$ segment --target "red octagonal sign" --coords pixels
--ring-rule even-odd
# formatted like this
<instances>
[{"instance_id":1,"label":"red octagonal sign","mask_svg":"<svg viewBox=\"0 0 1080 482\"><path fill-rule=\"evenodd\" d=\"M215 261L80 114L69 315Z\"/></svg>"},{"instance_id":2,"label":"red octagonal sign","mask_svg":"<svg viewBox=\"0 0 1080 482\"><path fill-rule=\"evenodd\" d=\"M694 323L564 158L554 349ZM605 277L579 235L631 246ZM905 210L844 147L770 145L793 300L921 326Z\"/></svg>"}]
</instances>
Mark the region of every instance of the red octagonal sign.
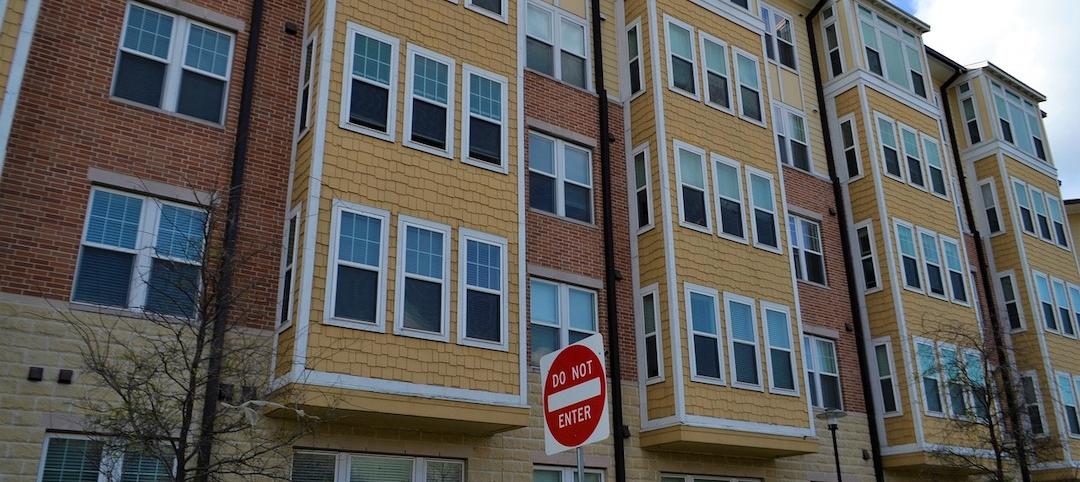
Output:
<instances>
[{"instance_id":1,"label":"red octagonal sign","mask_svg":"<svg viewBox=\"0 0 1080 482\"><path fill-rule=\"evenodd\" d=\"M546 451L550 455L605 439L609 436L610 426L608 419L607 383L603 352L602 338L597 334L541 358L541 373L543 381L543 399Z\"/></svg>"}]
</instances>

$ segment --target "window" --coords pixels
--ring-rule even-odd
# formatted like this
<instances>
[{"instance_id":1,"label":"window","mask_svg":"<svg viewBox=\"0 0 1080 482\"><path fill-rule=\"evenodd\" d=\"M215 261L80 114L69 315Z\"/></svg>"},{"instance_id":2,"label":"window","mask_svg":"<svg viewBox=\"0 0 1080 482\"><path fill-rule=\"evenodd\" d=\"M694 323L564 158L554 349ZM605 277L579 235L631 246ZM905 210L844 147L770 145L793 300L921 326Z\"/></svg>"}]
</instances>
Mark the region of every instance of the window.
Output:
<instances>
[{"instance_id":1,"label":"window","mask_svg":"<svg viewBox=\"0 0 1080 482\"><path fill-rule=\"evenodd\" d=\"M903 143L903 151L905 157L909 183L921 189L925 190L926 188L924 176L923 163L920 153L918 138L918 133L906 126L900 125L900 131Z\"/></svg>"},{"instance_id":2,"label":"window","mask_svg":"<svg viewBox=\"0 0 1080 482\"><path fill-rule=\"evenodd\" d=\"M294 275L294 269L296 261L296 246L299 242L299 218L300 208L296 208L290 215L286 225L282 260L280 286L280 300L278 322L280 330L291 323L291 303Z\"/></svg>"},{"instance_id":3,"label":"window","mask_svg":"<svg viewBox=\"0 0 1080 482\"><path fill-rule=\"evenodd\" d=\"M875 249L875 242L872 228L871 221L866 221L856 228L856 232L859 252L859 256L863 287L865 291L875 290L880 288L877 274L877 263Z\"/></svg>"},{"instance_id":4,"label":"window","mask_svg":"<svg viewBox=\"0 0 1080 482\"><path fill-rule=\"evenodd\" d=\"M233 35L186 18L134 3L129 3L117 59L111 95L133 102L219 124L223 121L231 69L233 45Z\"/></svg>"},{"instance_id":5,"label":"window","mask_svg":"<svg viewBox=\"0 0 1080 482\"><path fill-rule=\"evenodd\" d=\"M1060 323L1062 334L1068 336L1072 337L1076 334L1068 299L1066 286L1064 282L1058 279L1052 279L1051 282L1057 309L1057 313Z\"/></svg>"},{"instance_id":6,"label":"window","mask_svg":"<svg viewBox=\"0 0 1080 482\"><path fill-rule=\"evenodd\" d=\"M593 205L591 152L564 141L530 131L529 135L530 207L538 210L588 223L593 222Z\"/></svg>"},{"instance_id":7,"label":"window","mask_svg":"<svg viewBox=\"0 0 1080 482\"><path fill-rule=\"evenodd\" d=\"M660 482L760 482L760 479L740 479L725 477L702 476L680 475L661 474ZM733 4L739 0L732 0ZM743 0L744 2L748 0Z\"/></svg>"},{"instance_id":8,"label":"window","mask_svg":"<svg viewBox=\"0 0 1080 482\"><path fill-rule=\"evenodd\" d=\"M877 118L878 124L878 129L879 143L881 144L883 152L883 159L887 175L893 176L899 180L903 179L902 167L899 158L899 149L897 141L895 124L890 120L880 116Z\"/></svg>"},{"instance_id":9,"label":"window","mask_svg":"<svg viewBox=\"0 0 1080 482\"><path fill-rule=\"evenodd\" d=\"M753 209L753 230L755 246L772 251L779 251L779 230L775 207L775 198L773 190L773 181L771 175L758 171L751 171L751 168L747 168L748 181Z\"/></svg>"},{"instance_id":10,"label":"window","mask_svg":"<svg viewBox=\"0 0 1080 482\"><path fill-rule=\"evenodd\" d=\"M1038 108L1032 103L1022 98L1012 91L1004 88L996 82L992 82L991 86L1000 127L1003 139L1019 148L1024 152L1044 162L1047 161L1040 119L1041 114Z\"/></svg>"},{"instance_id":11,"label":"window","mask_svg":"<svg viewBox=\"0 0 1080 482\"><path fill-rule=\"evenodd\" d=\"M749 0L729 0L731 4L746 10L749 10Z\"/></svg>"},{"instance_id":12,"label":"window","mask_svg":"<svg viewBox=\"0 0 1080 482\"><path fill-rule=\"evenodd\" d=\"M411 44L407 46L408 61L407 65L404 134L406 144L430 152L449 157L452 150L452 112L454 89L453 81L454 61L447 57Z\"/></svg>"},{"instance_id":13,"label":"window","mask_svg":"<svg viewBox=\"0 0 1080 482\"><path fill-rule=\"evenodd\" d=\"M911 289L922 292L922 276L920 272L916 250L914 230L910 225L900 224L898 221L895 227L897 234L897 240L902 261L901 266L905 283L905 287Z\"/></svg>"},{"instance_id":14,"label":"window","mask_svg":"<svg viewBox=\"0 0 1080 482\"><path fill-rule=\"evenodd\" d=\"M844 72L843 59L837 27L835 20L825 24L823 28L826 53L828 57L828 63L829 73L831 77L836 77L840 75Z\"/></svg>"},{"instance_id":15,"label":"window","mask_svg":"<svg viewBox=\"0 0 1080 482\"><path fill-rule=\"evenodd\" d=\"M878 382L882 401L882 410L885 415L893 415L901 413L899 408L898 401L899 398L898 389L894 381L893 359L890 346L888 341L876 342L874 348Z\"/></svg>"},{"instance_id":16,"label":"window","mask_svg":"<svg viewBox=\"0 0 1080 482\"><path fill-rule=\"evenodd\" d=\"M826 272L822 246L820 224L815 221L789 215L788 222L790 242L795 263L796 277L801 280L821 284L826 284Z\"/></svg>"},{"instance_id":17,"label":"window","mask_svg":"<svg viewBox=\"0 0 1080 482\"><path fill-rule=\"evenodd\" d=\"M700 381L719 383L723 383L723 364L717 306L717 294L715 290L696 286L686 285L685 290L688 318L688 327L692 338L691 349L691 356L694 379Z\"/></svg>"},{"instance_id":18,"label":"window","mask_svg":"<svg viewBox=\"0 0 1080 482\"><path fill-rule=\"evenodd\" d=\"M921 43L916 36L859 4L858 11L861 35L864 47L868 69L904 90L923 98L927 98L927 89L925 84L921 53Z\"/></svg>"},{"instance_id":19,"label":"window","mask_svg":"<svg viewBox=\"0 0 1080 482\"><path fill-rule=\"evenodd\" d=\"M1046 434L1043 418L1042 411L1041 395L1038 387L1037 376L1036 372L1030 372L1021 376L1023 402L1025 403L1025 409L1028 420L1028 426L1033 435L1042 435Z\"/></svg>"},{"instance_id":20,"label":"window","mask_svg":"<svg viewBox=\"0 0 1080 482\"><path fill-rule=\"evenodd\" d=\"M960 101L960 109L965 126L965 131L969 145L979 144L982 139L974 93L970 88L969 83L963 83L959 89L961 93L959 97Z\"/></svg>"},{"instance_id":21,"label":"window","mask_svg":"<svg viewBox=\"0 0 1080 482\"><path fill-rule=\"evenodd\" d=\"M774 123L776 127L777 138L781 162L808 172L812 171L805 117L801 114L776 104L774 108Z\"/></svg>"},{"instance_id":22,"label":"window","mask_svg":"<svg viewBox=\"0 0 1080 482\"><path fill-rule=\"evenodd\" d=\"M1058 388L1062 403L1064 413L1062 413L1067 423L1068 431L1071 436L1080 436L1080 414L1078 414L1078 404L1073 379L1069 374L1058 372L1056 375L1058 384Z\"/></svg>"},{"instance_id":23,"label":"window","mask_svg":"<svg viewBox=\"0 0 1080 482\"><path fill-rule=\"evenodd\" d=\"M813 405L818 408L838 410L842 410L842 399L835 341L813 336L803 336L803 346L810 394Z\"/></svg>"},{"instance_id":24,"label":"window","mask_svg":"<svg viewBox=\"0 0 1080 482\"><path fill-rule=\"evenodd\" d=\"M505 21L507 8L506 0L466 0L466 6L476 11L501 21Z\"/></svg>"},{"instance_id":25,"label":"window","mask_svg":"<svg viewBox=\"0 0 1080 482\"><path fill-rule=\"evenodd\" d=\"M797 70L797 65L794 38L794 22L790 16L777 10L772 7L762 6L761 11L763 20L766 28L765 32L766 52L769 59L793 70Z\"/></svg>"},{"instance_id":26,"label":"window","mask_svg":"<svg viewBox=\"0 0 1080 482\"><path fill-rule=\"evenodd\" d=\"M788 307L762 302L761 307L766 332L765 337L768 348L768 355L767 362L769 373L769 384L770 392L778 393L797 394L796 374L794 352L794 343L791 331Z\"/></svg>"},{"instance_id":27,"label":"window","mask_svg":"<svg viewBox=\"0 0 1080 482\"><path fill-rule=\"evenodd\" d=\"M643 290L643 294L641 298L641 305L644 330L644 340L646 359L646 372L648 380L663 379L662 352L662 343L658 316L659 310L657 286L653 285Z\"/></svg>"},{"instance_id":28,"label":"window","mask_svg":"<svg viewBox=\"0 0 1080 482\"><path fill-rule=\"evenodd\" d=\"M676 142L675 146L678 168L676 172L678 182L680 186L679 196L680 208L680 224L686 227L706 232L711 232L711 215L707 200L709 198L705 170L705 152L699 148Z\"/></svg>"},{"instance_id":29,"label":"window","mask_svg":"<svg viewBox=\"0 0 1080 482\"><path fill-rule=\"evenodd\" d=\"M1030 205L1030 200L1027 185L1017 180L1013 180L1013 187L1020 217L1022 225L1024 231L1030 234L1035 234L1034 222Z\"/></svg>"},{"instance_id":30,"label":"window","mask_svg":"<svg viewBox=\"0 0 1080 482\"><path fill-rule=\"evenodd\" d=\"M529 2L527 8L526 67L537 72L556 78L568 84L582 88L588 88L586 31L583 21L560 10L537 3Z\"/></svg>"},{"instance_id":31,"label":"window","mask_svg":"<svg viewBox=\"0 0 1080 482\"><path fill-rule=\"evenodd\" d=\"M651 176L649 162L649 155L648 144L637 149L632 157L633 163L636 214L637 222L637 228L639 233L653 226L652 211L651 184Z\"/></svg>"},{"instance_id":32,"label":"window","mask_svg":"<svg viewBox=\"0 0 1080 482\"><path fill-rule=\"evenodd\" d=\"M342 126L386 140L393 141L396 115L398 50L399 42L396 38L353 24L349 24L349 39L345 60L345 68L349 74L346 79L347 84L343 90Z\"/></svg>"},{"instance_id":33,"label":"window","mask_svg":"<svg viewBox=\"0 0 1080 482\"><path fill-rule=\"evenodd\" d=\"M451 227L406 216L399 215L397 266L397 283L395 289L397 304L395 308L396 319L395 332L446 341L449 336L450 285L449 281L450 265L449 243Z\"/></svg>"},{"instance_id":34,"label":"window","mask_svg":"<svg viewBox=\"0 0 1080 482\"><path fill-rule=\"evenodd\" d=\"M459 328L459 343L481 347L507 349L507 323L506 290L507 244L505 239L466 229L460 229L459 266L464 267L464 275L459 275L459 295L458 320L465 325Z\"/></svg>"},{"instance_id":35,"label":"window","mask_svg":"<svg viewBox=\"0 0 1080 482\"><path fill-rule=\"evenodd\" d=\"M938 246L937 235L929 231L919 229L921 253L924 263L927 286L929 290L929 294L944 297L945 293L945 288L940 251Z\"/></svg>"},{"instance_id":36,"label":"window","mask_svg":"<svg viewBox=\"0 0 1080 482\"><path fill-rule=\"evenodd\" d=\"M946 266L948 283L951 299L952 301L965 304L968 302L963 264L959 245L957 241L942 237L942 248Z\"/></svg>"},{"instance_id":37,"label":"window","mask_svg":"<svg viewBox=\"0 0 1080 482\"><path fill-rule=\"evenodd\" d=\"M467 94L463 94L462 156L464 162L481 167L502 171L506 168L507 144L503 141L508 137L507 122L507 82L505 78L494 74L482 71L466 64L462 70Z\"/></svg>"},{"instance_id":38,"label":"window","mask_svg":"<svg viewBox=\"0 0 1080 482\"><path fill-rule=\"evenodd\" d=\"M1045 327L1050 331L1058 332L1058 324L1052 298L1050 284L1045 275L1035 274L1036 288Z\"/></svg>"},{"instance_id":39,"label":"window","mask_svg":"<svg viewBox=\"0 0 1080 482\"><path fill-rule=\"evenodd\" d=\"M666 18L666 42L668 57L669 88L676 92L698 99L697 88L696 56L693 45L693 37L692 28L687 24L671 18Z\"/></svg>"},{"instance_id":40,"label":"window","mask_svg":"<svg viewBox=\"0 0 1080 482\"><path fill-rule=\"evenodd\" d=\"M577 482L577 472L576 468L570 468L547 467L543 468L534 468L532 482ZM586 469L585 477L583 482L604 482L603 472L589 469Z\"/></svg>"},{"instance_id":41,"label":"window","mask_svg":"<svg viewBox=\"0 0 1080 482\"><path fill-rule=\"evenodd\" d=\"M300 80L298 115L297 127L298 131L298 138L308 131L310 125L312 104L311 106L311 96L315 70L314 63L318 35L317 31L310 33L305 45L303 53L301 77Z\"/></svg>"},{"instance_id":42,"label":"window","mask_svg":"<svg viewBox=\"0 0 1080 482\"><path fill-rule=\"evenodd\" d=\"M531 317L530 333L531 337L530 351L532 364L538 366L543 356L570 344L575 343L597 332L597 296L594 291L570 285L537 279L532 279L530 283L531 301L530 309Z\"/></svg>"},{"instance_id":43,"label":"window","mask_svg":"<svg viewBox=\"0 0 1080 482\"><path fill-rule=\"evenodd\" d=\"M941 375L934 345L925 341L916 341L916 354L923 392L926 412L933 414L944 414L944 406L941 394Z\"/></svg>"},{"instance_id":44,"label":"window","mask_svg":"<svg viewBox=\"0 0 1080 482\"><path fill-rule=\"evenodd\" d=\"M1052 242L1053 240L1046 204L1046 200L1044 196L1043 192L1033 187L1029 187L1031 195L1031 200L1033 205L1039 231L1043 239Z\"/></svg>"},{"instance_id":45,"label":"window","mask_svg":"<svg viewBox=\"0 0 1080 482\"><path fill-rule=\"evenodd\" d=\"M990 404L995 403L996 399L991 400L992 392L992 382L988 380L986 376L991 369L984 360L979 352L972 350L964 350L964 364L966 371L966 377L969 387L968 395L972 400L971 404L975 415L979 420L990 421ZM970 410L966 415L971 416Z\"/></svg>"},{"instance_id":46,"label":"window","mask_svg":"<svg viewBox=\"0 0 1080 482\"><path fill-rule=\"evenodd\" d=\"M853 118L848 118L840 123L840 128L843 152L845 162L847 177L849 180L857 177L861 175L861 171L859 155L859 150L856 141Z\"/></svg>"},{"instance_id":47,"label":"window","mask_svg":"<svg viewBox=\"0 0 1080 482\"><path fill-rule=\"evenodd\" d=\"M764 119L763 115L764 106L761 91L762 91L757 58L740 50L732 48L735 54L735 71L739 87L739 96L740 117L764 126Z\"/></svg>"},{"instance_id":48,"label":"window","mask_svg":"<svg viewBox=\"0 0 1080 482\"><path fill-rule=\"evenodd\" d=\"M988 230L992 235L1003 232L1003 226L998 207L998 203L996 189L993 178L990 178L979 182L979 189Z\"/></svg>"},{"instance_id":49,"label":"window","mask_svg":"<svg viewBox=\"0 0 1080 482\"><path fill-rule=\"evenodd\" d=\"M368 481L391 482L464 482L464 461L456 460L363 454L338 454L323 452L296 452L293 457L291 480L298 482L364 482Z\"/></svg>"},{"instance_id":50,"label":"window","mask_svg":"<svg viewBox=\"0 0 1080 482\"><path fill-rule=\"evenodd\" d=\"M1071 306L1072 319L1075 319L1077 332L1080 332L1080 287L1077 286L1070 283L1068 286L1069 301L1068 302ZM1073 332L1069 330L1069 334L1073 334ZM1072 326L1067 327L1071 330Z\"/></svg>"},{"instance_id":51,"label":"window","mask_svg":"<svg viewBox=\"0 0 1080 482\"><path fill-rule=\"evenodd\" d=\"M203 210L155 199L95 187L91 192L74 286L73 301L98 305L139 310L170 316L189 317L197 316L196 310L201 288L201 274L207 214Z\"/></svg>"},{"instance_id":52,"label":"window","mask_svg":"<svg viewBox=\"0 0 1080 482\"><path fill-rule=\"evenodd\" d=\"M1051 221L1053 225L1053 233L1056 243L1063 248L1068 248L1067 236L1062 212L1062 207L1058 199L1047 194L1046 199Z\"/></svg>"},{"instance_id":53,"label":"window","mask_svg":"<svg viewBox=\"0 0 1080 482\"><path fill-rule=\"evenodd\" d=\"M998 275L998 280L1002 295L1003 304L1005 308L1010 328L1013 331L1023 329L1023 325L1020 308L1013 275L1006 273Z\"/></svg>"},{"instance_id":54,"label":"window","mask_svg":"<svg viewBox=\"0 0 1080 482\"><path fill-rule=\"evenodd\" d=\"M965 381L965 372L963 363L958 354L956 347L943 345L940 347L941 369L945 376L945 383L951 416L959 418L968 416L968 407Z\"/></svg>"},{"instance_id":55,"label":"window","mask_svg":"<svg viewBox=\"0 0 1080 482\"><path fill-rule=\"evenodd\" d=\"M731 360L733 386L744 388L761 389L760 365L758 359L758 343L757 324L753 300L732 294L724 294L730 344L729 348Z\"/></svg>"},{"instance_id":56,"label":"window","mask_svg":"<svg viewBox=\"0 0 1080 482\"><path fill-rule=\"evenodd\" d=\"M643 64L641 56L641 48L640 21L636 21L626 29L627 49L627 62L629 73L630 95L633 96L642 92L645 90Z\"/></svg>"},{"instance_id":57,"label":"window","mask_svg":"<svg viewBox=\"0 0 1080 482\"><path fill-rule=\"evenodd\" d=\"M942 162L941 152L937 141L924 134L920 134L921 139L927 165L927 171L929 175L929 186L932 193L942 196L947 196L944 166Z\"/></svg>"},{"instance_id":58,"label":"window","mask_svg":"<svg viewBox=\"0 0 1080 482\"><path fill-rule=\"evenodd\" d=\"M161 458L134 452L111 452L105 448L103 442L80 436L50 436L46 438L44 456L40 470L40 482L92 481L103 480L135 481L146 480L167 480L171 478L173 462L169 456L163 454Z\"/></svg>"},{"instance_id":59,"label":"window","mask_svg":"<svg viewBox=\"0 0 1080 482\"><path fill-rule=\"evenodd\" d=\"M718 215L719 229L720 236L742 242L746 242L746 235L744 225L743 196L742 181L740 175L741 166L732 160L713 155L714 167L714 182L717 193L716 207Z\"/></svg>"},{"instance_id":60,"label":"window","mask_svg":"<svg viewBox=\"0 0 1080 482\"><path fill-rule=\"evenodd\" d=\"M701 45L704 61L704 82L706 98L706 103L727 112L731 112L731 104L730 79L728 63L727 44L717 38L701 32Z\"/></svg>"},{"instance_id":61,"label":"window","mask_svg":"<svg viewBox=\"0 0 1080 482\"><path fill-rule=\"evenodd\" d=\"M330 274L332 295L327 298L333 303L329 311L332 319L350 327L381 330L384 325L386 290L386 254L390 214L386 211L335 201L332 239L336 240L331 253Z\"/></svg>"}]
</instances>

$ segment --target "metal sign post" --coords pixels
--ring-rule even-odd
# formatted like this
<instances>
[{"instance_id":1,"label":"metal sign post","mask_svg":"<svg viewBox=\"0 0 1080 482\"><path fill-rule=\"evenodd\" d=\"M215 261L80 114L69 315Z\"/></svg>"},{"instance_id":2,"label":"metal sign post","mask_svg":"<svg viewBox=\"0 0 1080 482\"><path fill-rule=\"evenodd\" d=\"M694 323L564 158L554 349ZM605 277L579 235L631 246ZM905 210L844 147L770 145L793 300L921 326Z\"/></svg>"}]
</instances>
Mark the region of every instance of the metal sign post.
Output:
<instances>
[{"instance_id":1,"label":"metal sign post","mask_svg":"<svg viewBox=\"0 0 1080 482\"><path fill-rule=\"evenodd\" d=\"M584 451L583 447L579 447L576 449L577 455L577 474L578 472L577 482L585 482L584 461Z\"/></svg>"}]
</instances>

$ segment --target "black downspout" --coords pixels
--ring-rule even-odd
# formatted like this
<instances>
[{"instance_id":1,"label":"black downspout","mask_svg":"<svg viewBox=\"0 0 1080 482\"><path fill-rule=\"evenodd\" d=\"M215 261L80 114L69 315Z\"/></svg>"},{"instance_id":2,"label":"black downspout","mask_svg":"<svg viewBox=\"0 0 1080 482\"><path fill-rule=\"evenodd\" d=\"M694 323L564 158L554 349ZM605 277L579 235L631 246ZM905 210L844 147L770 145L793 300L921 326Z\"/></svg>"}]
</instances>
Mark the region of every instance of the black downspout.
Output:
<instances>
[{"instance_id":1,"label":"black downspout","mask_svg":"<svg viewBox=\"0 0 1080 482\"><path fill-rule=\"evenodd\" d=\"M196 450L196 481L206 482L211 479L208 470L211 462L214 430L217 413L226 326L231 302L231 292L237 244L242 187L243 187L251 125L253 99L264 8L264 0L253 0L251 10L251 28L246 51L244 74L229 189L222 258L217 286L211 344L207 369L207 379L200 428Z\"/></svg>"},{"instance_id":2,"label":"black downspout","mask_svg":"<svg viewBox=\"0 0 1080 482\"><path fill-rule=\"evenodd\" d=\"M988 262L981 235L977 227L966 182L966 176L960 156L947 90L954 81L965 72L963 67L957 67L955 73L940 88L941 107L944 114L954 160L967 221L975 246L987 308L987 312L994 341L997 360L1006 402L1008 417L1017 454L1017 463L1023 482L1031 482L1031 476L1027 458L1026 435L1023 430L1019 413L1023 409L1018 402L1014 388L1011 365L1004 342L1003 332L996 305Z\"/></svg>"},{"instance_id":3,"label":"black downspout","mask_svg":"<svg viewBox=\"0 0 1080 482\"><path fill-rule=\"evenodd\" d=\"M841 232L841 244L844 255L845 274L850 302L864 403L867 416L875 478L879 482L885 482L877 421L876 406L874 402L867 349L864 339L864 328L861 322L861 306L855 273L856 266L851 257L853 253L848 235L847 208L844 201L841 182L838 176L831 144L830 126L826 108L822 78L813 25L813 19L829 0L820 0L806 17L806 27L808 35L818 107L828 169L836 205L838 222Z\"/></svg>"},{"instance_id":4,"label":"black downspout","mask_svg":"<svg viewBox=\"0 0 1080 482\"><path fill-rule=\"evenodd\" d=\"M615 482L626 482L625 448L622 393L620 347L617 294L619 276L615 260L611 166L608 95L605 87L600 0L591 0L591 22L594 63L594 83L598 100L599 134L602 194L606 308L607 315L611 387L612 422L614 429Z\"/></svg>"}]
</instances>

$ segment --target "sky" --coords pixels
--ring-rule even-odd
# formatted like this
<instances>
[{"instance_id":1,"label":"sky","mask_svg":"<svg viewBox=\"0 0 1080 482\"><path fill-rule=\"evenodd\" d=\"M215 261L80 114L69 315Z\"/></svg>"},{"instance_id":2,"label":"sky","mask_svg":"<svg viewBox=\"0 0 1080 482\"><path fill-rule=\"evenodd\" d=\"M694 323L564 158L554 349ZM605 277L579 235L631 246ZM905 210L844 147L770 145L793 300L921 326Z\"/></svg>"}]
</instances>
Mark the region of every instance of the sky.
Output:
<instances>
[{"instance_id":1,"label":"sky","mask_svg":"<svg viewBox=\"0 0 1080 482\"><path fill-rule=\"evenodd\" d=\"M1061 179L1063 196L1067 199L1080 197L1080 112L1080 22L1080 0L890 0L895 4L929 24L932 30L924 36L925 44L964 65L988 60L1046 96L1047 101L1039 105L1047 114L1045 121L1049 146Z\"/></svg>"}]
</instances>

